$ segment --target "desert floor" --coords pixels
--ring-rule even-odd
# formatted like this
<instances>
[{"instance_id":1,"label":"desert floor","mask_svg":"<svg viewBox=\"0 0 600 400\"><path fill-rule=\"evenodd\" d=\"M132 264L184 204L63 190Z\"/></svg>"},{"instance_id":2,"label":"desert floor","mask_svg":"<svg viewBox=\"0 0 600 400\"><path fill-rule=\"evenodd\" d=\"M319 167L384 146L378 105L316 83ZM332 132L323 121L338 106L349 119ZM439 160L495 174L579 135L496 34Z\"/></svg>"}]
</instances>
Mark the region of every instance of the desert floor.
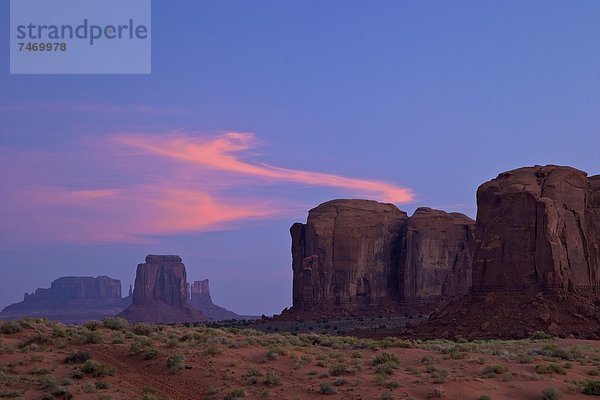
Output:
<instances>
[{"instance_id":1,"label":"desert floor","mask_svg":"<svg viewBox=\"0 0 600 400\"><path fill-rule=\"evenodd\" d=\"M554 339L540 333L530 339L517 341L481 341L465 342L403 340L392 338L378 340L307 333L266 333L251 329L172 326L141 324L129 325L119 318L73 326L32 319L0 323L0 397L32 399L247 399L309 399L318 398L341 399L584 399L600 393L600 342L569 339Z\"/></svg>"}]
</instances>

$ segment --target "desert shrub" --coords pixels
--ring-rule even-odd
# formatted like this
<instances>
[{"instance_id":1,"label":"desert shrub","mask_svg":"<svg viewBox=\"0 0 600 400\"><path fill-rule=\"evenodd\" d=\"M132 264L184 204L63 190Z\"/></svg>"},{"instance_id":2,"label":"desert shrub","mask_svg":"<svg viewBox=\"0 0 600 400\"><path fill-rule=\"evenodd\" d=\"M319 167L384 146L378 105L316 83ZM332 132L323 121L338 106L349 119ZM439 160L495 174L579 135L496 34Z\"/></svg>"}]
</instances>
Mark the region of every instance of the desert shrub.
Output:
<instances>
[{"instance_id":1,"label":"desert shrub","mask_svg":"<svg viewBox=\"0 0 600 400\"><path fill-rule=\"evenodd\" d=\"M145 360L149 360L153 359L157 357L158 353L157 349L153 347L149 347L142 352L143 359Z\"/></svg>"},{"instance_id":2,"label":"desert shrub","mask_svg":"<svg viewBox=\"0 0 600 400\"><path fill-rule=\"evenodd\" d=\"M109 383L103 380L100 380L95 383L96 390L97 389L102 390L107 389L110 387Z\"/></svg>"},{"instance_id":3,"label":"desert shrub","mask_svg":"<svg viewBox=\"0 0 600 400\"><path fill-rule=\"evenodd\" d=\"M503 373L507 371L506 367L498 365L495 365L491 366L486 366L482 371L482 375L487 378L491 378L494 377L499 374Z\"/></svg>"},{"instance_id":4,"label":"desert shrub","mask_svg":"<svg viewBox=\"0 0 600 400\"><path fill-rule=\"evenodd\" d=\"M91 331L94 331L100 328L103 325L98 321L88 321L83 324L83 326L86 328Z\"/></svg>"},{"instance_id":5,"label":"desert shrub","mask_svg":"<svg viewBox=\"0 0 600 400\"><path fill-rule=\"evenodd\" d=\"M34 345L39 346L45 345L49 343L51 343L52 340L48 337L44 335L41 334L37 334L24 340L20 342L19 347L20 348L24 348L28 346Z\"/></svg>"},{"instance_id":6,"label":"desert shrub","mask_svg":"<svg viewBox=\"0 0 600 400\"><path fill-rule=\"evenodd\" d=\"M480 400L492 400L492 398L488 395L482 395L477 399Z\"/></svg>"},{"instance_id":7,"label":"desert shrub","mask_svg":"<svg viewBox=\"0 0 600 400\"><path fill-rule=\"evenodd\" d=\"M173 354L168 357L167 362L167 366L173 375L181 371L184 367L184 358L182 355L178 354Z\"/></svg>"},{"instance_id":8,"label":"desert shrub","mask_svg":"<svg viewBox=\"0 0 600 400\"><path fill-rule=\"evenodd\" d=\"M392 361L388 361L383 363L376 366L376 372L382 374L388 375L392 375L394 372L394 370L398 369L398 364Z\"/></svg>"},{"instance_id":9,"label":"desert shrub","mask_svg":"<svg viewBox=\"0 0 600 400\"><path fill-rule=\"evenodd\" d=\"M265 376L265 384L268 386L276 386L281 385L281 378L273 371L268 371Z\"/></svg>"},{"instance_id":10,"label":"desert shrub","mask_svg":"<svg viewBox=\"0 0 600 400\"><path fill-rule=\"evenodd\" d=\"M541 400L558 400L562 398L562 396L559 390L553 387L549 387L551 388L546 388L542 390Z\"/></svg>"},{"instance_id":11,"label":"desert shrub","mask_svg":"<svg viewBox=\"0 0 600 400\"><path fill-rule=\"evenodd\" d=\"M531 363L534 361L534 357L526 353L521 353L517 355L516 360L519 363L523 364L527 363Z\"/></svg>"},{"instance_id":12,"label":"desert shrub","mask_svg":"<svg viewBox=\"0 0 600 400\"><path fill-rule=\"evenodd\" d=\"M51 391L50 394L51 394L53 399L55 399L70 400L74 398L73 394L70 392L65 388L61 386L59 386Z\"/></svg>"},{"instance_id":13,"label":"desert shrub","mask_svg":"<svg viewBox=\"0 0 600 400\"><path fill-rule=\"evenodd\" d=\"M399 361L398 357L390 353L388 353L384 352L384 353L378 355L374 358L372 362L374 366L382 365L386 364L390 366L393 366L393 369L397 369L399 366L400 361Z\"/></svg>"},{"instance_id":14,"label":"desert shrub","mask_svg":"<svg viewBox=\"0 0 600 400\"><path fill-rule=\"evenodd\" d=\"M551 335L543 331L537 331L529 338L532 340L545 340L552 339L555 338Z\"/></svg>"},{"instance_id":15,"label":"desert shrub","mask_svg":"<svg viewBox=\"0 0 600 400\"><path fill-rule=\"evenodd\" d=\"M34 367L28 371L28 374L35 375L48 375L51 371L49 368L45 367Z\"/></svg>"},{"instance_id":16,"label":"desert shrub","mask_svg":"<svg viewBox=\"0 0 600 400\"><path fill-rule=\"evenodd\" d=\"M71 374L71 378L79 380L85 378L85 374L79 369L74 369Z\"/></svg>"},{"instance_id":17,"label":"desert shrub","mask_svg":"<svg viewBox=\"0 0 600 400\"><path fill-rule=\"evenodd\" d=\"M330 395L335 394L337 393L337 389L334 387L328 384L321 384L320 386L319 393L321 394Z\"/></svg>"},{"instance_id":18,"label":"desert shrub","mask_svg":"<svg viewBox=\"0 0 600 400\"><path fill-rule=\"evenodd\" d=\"M540 365L536 365L535 370L538 374L552 374L550 373L566 374L566 372L564 368L558 364L538 364Z\"/></svg>"},{"instance_id":19,"label":"desert shrub","mask_svg":"<svg viewBox=\"0 0 600 400\"><path fill-rule=\"evenodd\" d=\"M214 356L220 354L224 353L223 352L222 348L218 346L213 344L214 345L211 345L204 350L203 354L210 356Z\"/></svg>"},{"instance_id":20,"label":"desert shrub","mask_svg":"<svg viewBox=\"0 0 600 400\"><path fill-rule=\"evenodd\" d=\"M391 391L387 391L383 393L381 397L381 400L393 400L394 398L394 396L392 392Z\"/></svg>"},{"instance_id":21,"label":"desert shrub","mask_svg":"<svg viewBox=\"0 0 600 400\"><path fill-rule=\"evenodd\" d=\"M274 360L278 359L279 355L277 351L273 349L272 349L267 352L266 357L267 360Z\"/></svg>"},{"instance_id":22,"label":"desert shrub","mask_svg":"<svg viewBox=\"0 0 600 400\"><path fill-rule=\"evenodd\" d=\"M87 375L91 375L98 378L99 377L112 376L115 372L115 368L109 365L104 364L94 360L89 359L85 363L80 370Z\"/></svg>"},{"instance_id":23,"label":"desert shrub","mask_svg":"<svg viewBox=\"0 0 600 400\"><path fill-rule=\"evenodd\" d=\"M51 375L48 375L41 378L40 382L42 390L45 390L50 391L58 387L59 383L55 377Z\"/></svg>"},{"instance_id":24,"label":"desert shrub","mask_svg":"<svg viewBox=\"0 0 600 400\"><path fill-rule=\"evenodd\" d=\"M231 400L245 397L246 395L244 390L240 388L241 389L235 389L230 392L226 395L224 399L227 400Z\"/></svg>"},{"instance_id":25,"label":"desert shrub","mask_svg":"<svg viewBox=\"0 0 600 400\"><path fill-rule=\"evenodd\" d=\"M544 356L563 359L566 360L572 360L576 357L571 352L562 348L555 344L548 344L542 348L541 352Z\"/></svg>"},{"instance_id":26,"label":"desert shrub","mask_svg":"<svg viewBox=\"0 0 600 400\"><path fill-rule=\"evenodd\" d=\"M148 336L154 332L155 332L159 329L155 326L150 324L137 323L132 326L132 332L138 335L144 336Z\"/></svg>"},{"instance_id":27,"label":"desert shrub","mask_svg":"<svg viewBox=\"0 0 600 400\"><path fill-rule=\"evenodd\" d=\"M444 393L442 389L436 389L432 389L429 393L428 391L427 397L428 399L435 398L442 398L444 397Z\"/></svg>"},{"instance_id":28,"label":"desert shrub","mask_svg":"<svg viewBox=\"0 0 600 400\"><path fill-rule=\"evenodd\" d=\"M83 363L92 358L89 352L85 351L75 351L71 353L65 358L64 362L68 364L78 364Z\"/></svg>"},{"instance_id":29,"label":"desert shrub","mask_svg":"<svg viewBox=\"0 0 600 400\"><path fill-rule=\"evenodd\" d=\"M442 384L446 382L448 375L448 371L444 370L438 370L440 371L435 371L432 375L432 382L435 384Z\"/></svg>"},{"instance_id":30,"label":"desert shrub","mask_svg":"<svg viewBox=\"0 0 600 400\"><path fill-rule=\"evenodd\" d=\"M114 344L120 344L124 343L125 339L125 336L121 333L114 333L111 337L111 343Z\"/></svg>"},{"instance_id":31,"label":"desert shrub","mask_svg":"<svg viewBox=\"0 0 600 400\"><path fill-rule=\"evenodd\" d=\"M421 358L421 363L424 364L429 364L434 362L434 358L430 355L426 355Z\"/></svg>"},{"instance_id":32,"label":"desert shrub","mask_svg":"<svg viewBox=\"0 0 600 400\"><path fill-rule=\"evenodd\" d=\"M587 395L600 396L600 381L587 381L583 383L583 393Z\"/></svg>"},{"instance_id":33,"label":"desert shrub","mask_svg":"<svg viewBox=\"0 0 600 400\"><path fill-rule=\"evenodd\" d=\"M53 334L54 336L63 338L67 336L67 333L63 326L56 324L52 327Z\"/></svg>"},{"instance_id":34,"label":"desert shrub","mask_svg":"<svg viewBox=\"0 0 600 400\"><path fill-rule=\"evenodd\" d=\"M121 330L127 327L128 323L125 319L117 317L112 317L110 318L105 318L103 321L103 326L106 328L113 330Z\"/></svg>"},{"instance_id":35,"label":"desert shrub","mask_svg":"<svg viewBox=\"0 0 600 400\"><path fill-rule=\"evenodd\" d=\"M100 331L96 330L92 330L84 329L86 330L81 331L79 335L79 341L84 344L98 344L102 342L102 335Z\"/></svg>"},{"instance_id":36,"label":"desert shrub","mask_svg":"<svg viewBox=\"0 0 600 400\"><path fill-rule=\"evenodd\" d=\"M96 389L95 385L94 385L90 383L86 383L83 388L84 393L86 393L91 394L96 393L97 389Z\"/></svg>"},{"instance_id":37,"label":"desert shrub","mask_svg":"<svg viewBox=\"0 0 600 400\"><path fill-rule=\"evenodd\" d=\"M329 371L331 376L339 376L348 374L350 371L349 367L345 364L342 363L338 363L331 366Z\"/></svg>"},{"instance_id":38,"label":"desert shrub","mask_svg":"<svg viewBox=\"0 0 600 400\"><path fill-rule=\"evenodd\" d=\"M9 322L4 322L0 323L0 333L3 334L14 334L19 333L22 331L22 327L18 322L14 321L7 321Z\"/></svg>"}]
</instances>

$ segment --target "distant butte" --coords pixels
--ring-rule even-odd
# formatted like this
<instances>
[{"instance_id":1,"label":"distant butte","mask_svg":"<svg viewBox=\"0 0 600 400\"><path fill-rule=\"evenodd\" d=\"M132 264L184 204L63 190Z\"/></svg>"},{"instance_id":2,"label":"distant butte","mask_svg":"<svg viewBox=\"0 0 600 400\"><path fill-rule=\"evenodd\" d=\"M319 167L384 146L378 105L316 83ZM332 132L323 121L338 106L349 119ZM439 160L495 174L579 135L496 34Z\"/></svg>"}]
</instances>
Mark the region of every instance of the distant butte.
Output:
<instances>
[{"instance_id":1,"label":"distant butte","mask_svg":"<svg viewBox=\"0 0 600 400\"><path fill-rule=\"evenodd\" d=\"M188 303L186 269L179 256L169 255L148 255L143 263L138 265L133 293L133 304L118 315L132 322L177 323L206 321L207 317L199 311L194 308Z\"/></svg>"},{"instance_id":2,"label":"distant butte","mask_svg":"<svg viewBox=\"0 0 600 400\"><path fill-rule=\"evenodd\" d=\"M30 294L25 293L23 301L8 306L0 312L0 319L16 319L24 317L44 318L65 323L81 323L88 320L101 319L117 314L131 303L131 298L121 298L121 281L105 276L98 277L61 277L52 282L50 288L41 288Z\"/></svg>"}]
</instances>

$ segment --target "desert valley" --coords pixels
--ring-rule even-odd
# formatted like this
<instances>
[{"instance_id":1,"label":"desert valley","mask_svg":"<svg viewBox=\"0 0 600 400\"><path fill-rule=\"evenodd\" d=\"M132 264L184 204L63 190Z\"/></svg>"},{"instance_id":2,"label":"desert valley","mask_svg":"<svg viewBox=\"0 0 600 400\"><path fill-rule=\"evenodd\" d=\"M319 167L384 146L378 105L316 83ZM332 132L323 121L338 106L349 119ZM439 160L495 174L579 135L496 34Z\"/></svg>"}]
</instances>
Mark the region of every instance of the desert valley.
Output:
<instances>
[{"instance_id":1,"label":"desert valley","mask_svg":"<svg viewBox=\"0 0 600 400\"><path fill-rule=\"evenodd\" d=\"M0 396L19 398L145 399L246 398L300 399L326 397L345 399L560 399L600 395L600 299L600 175L590 176L574 168L549 165L522 168L502 173L477 189L477 221L464 215L421 207L410 217L394 205L365 200L331 200L309 211L307 222L291 226L293 306L272 317L241 316L212 303L207 280L188 283L183 259L174 255L149 255L137 268L135 283L128 296L122 299L120 281L109 278L62 277L53 282L50 289L40 289L2 311L0 351Z\"/></svg>"}]
</instances>

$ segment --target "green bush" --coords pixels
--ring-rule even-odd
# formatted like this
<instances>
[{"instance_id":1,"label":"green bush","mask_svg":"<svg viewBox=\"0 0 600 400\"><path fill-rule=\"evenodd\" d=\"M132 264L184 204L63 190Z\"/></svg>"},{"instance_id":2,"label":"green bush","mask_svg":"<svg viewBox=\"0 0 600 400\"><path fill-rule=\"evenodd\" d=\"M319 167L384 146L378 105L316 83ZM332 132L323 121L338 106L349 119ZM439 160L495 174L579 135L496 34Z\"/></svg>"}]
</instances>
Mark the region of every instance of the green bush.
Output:
<instances>
[{"instance_id":1,"label":"green bush","mask_svg":"<svg viewBox=\"0 0 600 400\"><path fill-rule=\"evenodd\" d=\"M600 381L587 381L583 383L583 393L587 395L600 396Z\"/></svg>"},{"instance_id":2,"label":"green bush","mask_svg":"<svg viewBox=\"0 0 600 400\"><path fill-rule=\"evenodd\" d=\"M92 358L89 352L85 351L76 351L71 353L65 358L64 362L68 364L78 364L83 363Z\"/></svg>"},{"instance_id":3,"label":"green bush","mask_svg":"<svg viewBox=\"0 0 600 400\"><path fill-rule=\"evenodd\" d=\"M82 372L87 375L91 375L98 378L99 377L112 376L115 372L115 368L111 366L90 359L85 362L81 369Z\"/></svg>"},{"instance_id":4,"label":"green bush","mask_svg":"<svg viewBox=\"0 0 600 400\"><path fill-rule=\"evenodd\" d=\"M265 376L265 384L268 386L276 386L281 385L281 378L273 371L268 371Z\"/></svg>"},{"instance_id":5,"label":"green bush","mask_svg":"<svg viewBox=\"0 0 600 400\"><path fill-rule=\"evenodd\" d=\"M558 389L552 387L543 389L542 393L541 400L557 400L561 399L562 396Z\"/></svg>"},{"instance_id":6,"label":"green bush","mask_svg":"<svg viewBox=\"0 0 600 400\"><path fill-rule=\"evenodd\" d=\"M319 393L321 394L330 395L335 394L337 393L337 389L334 387L328 384L321 384L320 386Z\"/></svg>"},{"instance_id":7,"label":"green bush","mask_svg":"<svg viewBox=\"0 0 600 400\"><path fill-rule=\"evenodd\" d=\"M184 358L182 355L178 354L173 354L168 357L167 362L167 366L173 375L181 371L184 367Z\"/></svg>"},{"instance_id":8,"label":"green bush","mask_svg":"<svg viewBox=\"0 0 600 400\"><path fill-rule=\"evenodd\" d=\"M560 365L558 364L539 364L541 365L536 365L535 369L538 374L547 374L556 373L560 374L565 375L566 373L565 369Z\"/></svg>"},{"instance_id":9,"label":"green bush","mask_svg":"<svg viewBox=\"0 0 600 400\"><path fill-rule=\"evenodd\" d=\"M21 326L18 322L14 321L9 321L7 322L2 322L0 325L0 333L3 334L12 334L19 333L23 330Z\"/></svg>"},{"instance_id":10,"label":"green bush","mask_svg":"<svg viewBox=\"0 0 600 400\"><path fill-rule=\"evenodd\" d=\"M347 365L342 363L338 363L330 367L330 375L335 376L340 376L345 375L350 373L350 369Z\"/></svg>"},{"instance_id":11,"label":"green bush","mask_svg":"<svg viewBox=\"0 0 600 400\"><path fill-rule=\"evenodd\" d=\"M233 400L239 398L245 397L245 391L242 389L234 389L225 396L225 400Z\"/></svg>"},{"instance_id":12,"label":"green bush","mask_svg":"<svg viewBox=\"0 0 600 400\"><path fill-rule=\"evenodd\" d=\"M86 328L91 331L94 331L100 328L102 324L98 321L88 321L83 324L83 326Z\"/></svg>"},{"instance_id":13,"label":"green bush","mask_svg":"<svg viewBox=\"0 0 600 400\"><path fill-rule=\"evenodd\" d=\"M373 365L378 365L390 362L394 363L399 366L400 361L397 356L394 355L390 353L384 352L384 353L377 355L373 360Z\"/></svg>"},{"instance_id":14,"label":"green bush","mask_svg":"<svg viewBox=\"0 0 600 400\"><path fill-rule=\"evenodd\" d=\"M103 326L106 328L113 330L121 330L127 327L129 323L125 319L117 317L110 317L112 318L107 318L103 320Z\"/></svg>"},{"instance_id":15,"label":"green bush","mask_svg":"<svg viewBox=\"0 0 600 400\"><path fill-rule=\"evenodd\" d=\"M497 375L503 373L507 371L506 367L498 365L495 365L491 366L487 366L483 369L482 373L484 377L489 378L495 377Z\"/></svg>"},{"instance_id":16,"label":"green bush","mask_svg":"<svg viewBox=\"0 0 600 400\"><path fill-rule=\"evenodd\" d=\"M107 389L110 387L109 383L103 380L100 380L95 383L96 390L97 389L102 390Z\"/></svg>"}]
</instances>

